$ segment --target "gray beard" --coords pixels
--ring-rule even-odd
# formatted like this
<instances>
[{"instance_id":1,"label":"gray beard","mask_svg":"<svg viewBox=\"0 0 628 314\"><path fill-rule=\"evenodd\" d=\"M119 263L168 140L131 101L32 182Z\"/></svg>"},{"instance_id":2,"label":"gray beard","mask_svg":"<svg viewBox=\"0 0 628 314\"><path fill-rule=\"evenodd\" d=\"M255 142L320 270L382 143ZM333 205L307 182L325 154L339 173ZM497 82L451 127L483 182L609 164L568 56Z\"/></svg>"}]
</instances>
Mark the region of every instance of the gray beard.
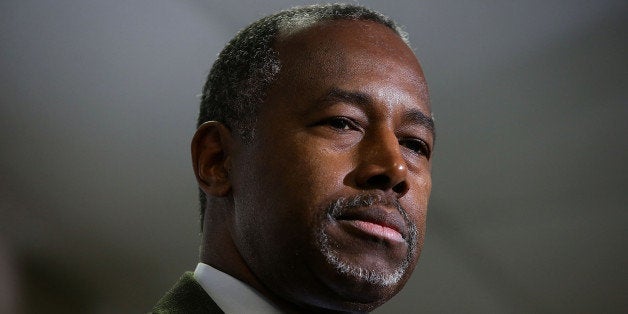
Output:
<instances>
[{"instance_id":1,"label":"gray beard","mask_svg":"<svg viewBox=\"0 0 628 314\"><path fill-rule=\"evenodd\" d=\"M356 265L352 265L342 260L339 256L338 252L332 250L328 236L322 227L318 232L317 238L322 252L328 263L334 267L340 274L354 278L375 285L386 287L396 285L400 281L410 265L412 256L417 244L417 228L409 219L404 208L396 200L392 201L384 200L381 196L372 194L363 194L348 199L342 198L336 200L329 205L326 210L326 214L331 218L337 216L343 209L353 207L365 207L377 204L393 205L400 213L403 217L410 230L408 242L408 253L402 263L394 270L389 272L385 272L380 269L369 269Z\"/></svg>"},{"instance_id":2,"label":"gray beard","mask_svg":"<svg viewBox=\"0 0 628 314\"><path fill-rule=\"evenodd\" d=\"M331 249L327 235L323 231L319 235L319 243L321 246L323 255L324 255L328 263L334 267L340 274L358 279L359 281L363 281L374 285L383 286L392 286L397 284L401 279L405 273L409 265L409 258L404 259L403 263L393 271L389 273L385 273L378 269L368 269L355 265L351 265L341 260L336 252Z\"/></svg>"}]
</instances>

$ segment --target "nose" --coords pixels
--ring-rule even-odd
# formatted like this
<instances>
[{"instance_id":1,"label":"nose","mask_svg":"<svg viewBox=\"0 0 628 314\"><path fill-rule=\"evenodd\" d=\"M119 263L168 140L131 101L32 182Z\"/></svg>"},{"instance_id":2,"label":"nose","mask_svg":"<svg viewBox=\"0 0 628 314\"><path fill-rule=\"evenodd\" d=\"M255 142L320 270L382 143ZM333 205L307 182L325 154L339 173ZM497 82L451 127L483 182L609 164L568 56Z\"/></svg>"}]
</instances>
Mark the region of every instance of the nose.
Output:
<instances>
[{"instance_id":1,"label":"nose","mask_svg":"<svg viewBox=\"0 0 628 314\"><path fill-rule=\"evenodd\" d=\"M398 198L406 194L409 188L407 180L408 171L406 162L402 154L400 145L396 136L393 132L380 132L379 136L373 136L373 138L362 143L358 158L359 160L358 165L354 171L356 186L361 189L368 190L375 189L395 193Z\"/></svg>"}]
</instances>

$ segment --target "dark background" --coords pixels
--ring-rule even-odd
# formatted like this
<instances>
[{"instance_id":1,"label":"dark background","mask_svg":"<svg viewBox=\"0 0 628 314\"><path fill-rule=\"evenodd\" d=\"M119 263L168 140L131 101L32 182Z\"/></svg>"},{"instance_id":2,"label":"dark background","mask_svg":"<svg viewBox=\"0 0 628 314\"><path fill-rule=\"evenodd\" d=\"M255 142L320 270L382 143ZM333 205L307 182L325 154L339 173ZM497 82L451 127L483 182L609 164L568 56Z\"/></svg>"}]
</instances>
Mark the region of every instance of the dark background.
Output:
<instances>
[{"instance_id":1,"label":"dark background","mask_svg":"<svg viewBox=\"0 0 628 314\"><path fill-rule=\"evenodd\" d=\"M434 186L428 221L429 228L421 262L406 289L377 312L432 313L619 313L628 311L627 237L628 85L628 1L407 1L359 1L396 19L407 30L429 80L438 133L433 172ZM147 311L184 271L195 268L199 243L197 190L189 155L202 82L218 52L235 32L261 16L301 2L284 1L234 2L187 0L86 1L4 0L0 4L0 312L38 313L139 313Z\"/></svg>"}]
</instances>

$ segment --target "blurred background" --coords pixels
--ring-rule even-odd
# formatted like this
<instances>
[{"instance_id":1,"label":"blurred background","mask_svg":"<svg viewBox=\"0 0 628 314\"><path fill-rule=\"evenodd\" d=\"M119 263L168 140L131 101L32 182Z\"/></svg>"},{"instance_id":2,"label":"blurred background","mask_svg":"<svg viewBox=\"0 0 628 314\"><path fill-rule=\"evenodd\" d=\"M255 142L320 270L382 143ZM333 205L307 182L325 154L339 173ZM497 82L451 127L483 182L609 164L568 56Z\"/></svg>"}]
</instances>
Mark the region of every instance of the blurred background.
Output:
<instances>
[{"instance_id":1,"label":"blurred background","mask_svg":"<svg viewBox=\"0 0 628 314\"><path fill-rule=\"evenodd\" d=\"M428 76L438 131L427 237L421 261L406 289L376 312L381 313L624 313L628 311L627 193L628 166L628 1L592 0L554 1L406 1L358 1L390 16L405 27ZM211 64L225 43L240 29L261 16L307 1L221 1L177 0L95 1L3 0L0 9L0 313L139 313L148 311L185 270L193 270L197 261L199 234L197 190L189 155L201 87Z\"/></svg>"}]
</instances>

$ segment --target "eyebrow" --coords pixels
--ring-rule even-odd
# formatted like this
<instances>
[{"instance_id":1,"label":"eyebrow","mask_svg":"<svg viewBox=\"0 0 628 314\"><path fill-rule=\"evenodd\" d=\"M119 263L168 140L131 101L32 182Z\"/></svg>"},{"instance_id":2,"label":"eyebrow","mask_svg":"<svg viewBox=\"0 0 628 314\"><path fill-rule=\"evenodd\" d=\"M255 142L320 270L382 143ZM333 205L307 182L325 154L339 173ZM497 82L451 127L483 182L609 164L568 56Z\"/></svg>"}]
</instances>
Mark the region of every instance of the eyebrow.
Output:
<instances>
[{"instance_id":1,"label":"eyebrow","mask_svg":"<svg viewBox=\"0 0 628 314\"><path fill-rule=\"evenodd\" d=\"M371 96L365 93L345 90L337 88L332 88L326 95L322 97L321 101L324 103L343 102L351 103L366 107L370 105L374 102Z\"/></svg>"},{"instance_id":2,"label":"eyebrow","mask_svg":"<svg viewBox=\"0 0 628 314\"><path fill-rule=\"evenodd\" d=\"M316 109L321 110L337 102L344 102L357 105L361 107L369 107L375 102L372 97L368 94L360 92L344 90L339 88L331 88L323 97L319 99ZM435 125L433 117L427 115L417 109L412 109L404 113L404 120L426 127L433 135L435 132Z\"/></svg>"},{"instance_id":3,"label":"eyebrow","mask_svg":"<svg viewBox=\"0 0 628 314\"><path fill-rule=\"evenodd\" d=\"M405 118L410 121L411 121L415 124L418 124L423 125L428 128L429 131L434 134L435 132L435 125L433 117L428 116L424 114L424 113L417 109L413 109L411 110L405 114Z\"/></svg>"}]
</instances>

